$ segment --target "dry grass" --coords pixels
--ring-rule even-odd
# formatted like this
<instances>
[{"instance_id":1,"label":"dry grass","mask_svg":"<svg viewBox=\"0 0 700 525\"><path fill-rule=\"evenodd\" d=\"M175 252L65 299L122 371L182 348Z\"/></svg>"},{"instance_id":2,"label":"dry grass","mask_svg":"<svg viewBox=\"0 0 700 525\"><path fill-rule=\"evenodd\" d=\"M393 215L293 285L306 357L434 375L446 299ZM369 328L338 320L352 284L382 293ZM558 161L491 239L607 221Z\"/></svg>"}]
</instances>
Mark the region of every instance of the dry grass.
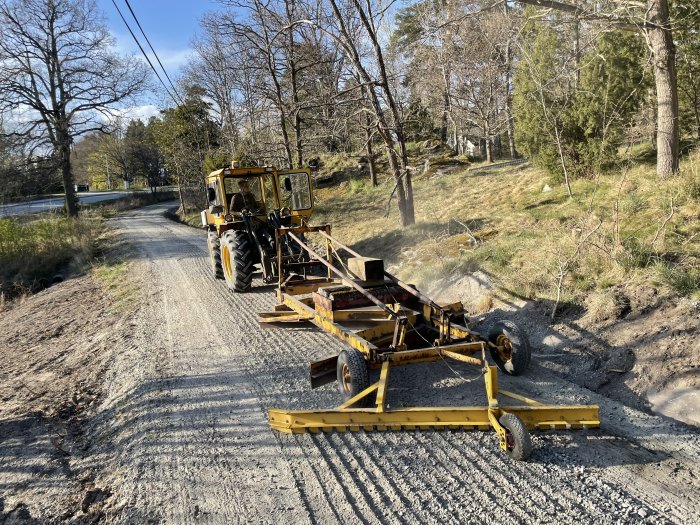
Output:
<instances>
[{"instance_id":1,"label":"dry grass","mask_svg":"<svg viewBox=\"0 0 700 525\"><path fill-rule=\"evenodd\" d=\"M15 218L0 218L0 302L40 290L48 286L61 274L83 269L91 263L98 249L104 249L104 243L99 239L104 232L104 219L125 210L140 207L161 200L168 200L174 198L172 192L158 193L155 199L149 194L138 194L122 199L97 203L87 206L82 206L79 218L71 219L52 213L37 214Z\"/></svg>"},{"instance_id":2,"label":"dry grass","mask_svg":"<svg viewBox=\"0 0 700 525\"><path fill-rule=\"evenodd\" d=\"M87 217L79 219L55 218L42 217L28 222L15 219L0 219L0 290L6 297L13 297L26 292L36 291L49 285L54 279L68 264L83 265L92 258L96 245L96 241L102 230L102 221Z\"/></svg>"},{"instance_id":3,"label":"dry grass","mask_svg":"<svg viewBox=\"0 0 700 525\"><path fill-rule=\"evenodd\" d=\"M588 294L622 281L642 282L670 287L686 295L698 294L693 272L700 262L700 198L691 191L699 179L700 154L683 159L681 175L669 181L658 181L653 165L637 161L626 174L620 170L602 175L599 180L578 180L573 183L574 198L569 198L564 187L555 187L549 192L541 192L549 178L537 168L518 166L474 175L464 169L436 177L415 177L414 182L416 224L404 229L400 227L395 201L391 203L387 217L387 200L393 186L388 180L375 189L356 177L332 187L318 190L317 208L314 223L331 222L336 236L363 254L381 257L403 278L422 286L439 276L479 269L492 276L501 288L515 296L526 298L554 299L561 269L564 264L563 300L583 304Z\"/></svg>"}]
</instances>

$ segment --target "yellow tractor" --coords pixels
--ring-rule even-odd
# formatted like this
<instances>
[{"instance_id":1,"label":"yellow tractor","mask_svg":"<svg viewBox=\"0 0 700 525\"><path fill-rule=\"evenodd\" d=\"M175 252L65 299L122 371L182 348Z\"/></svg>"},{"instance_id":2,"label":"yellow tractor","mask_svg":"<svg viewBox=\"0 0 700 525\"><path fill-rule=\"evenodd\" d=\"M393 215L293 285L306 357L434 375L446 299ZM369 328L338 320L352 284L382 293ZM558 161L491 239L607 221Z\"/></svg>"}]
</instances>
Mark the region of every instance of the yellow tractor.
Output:
<instances>
[{"instance_id":1,"label":"yellow tractor","mask_svg":"<svg viewBox=\"0 0 700 525\"><path fill-rule=\"evenodd\" d=\"M313 265L305 251L286 237L279 237L276 233L280 228L303 226L313 212L313 196L311 186L311 170L307 168L279 170L272 166L254 167L240 167L239 162L233 161L229 167L211 172L206 178L209 207L201 213L202 224L208 231L208 241L212 270L216 278L225 280L229 289L234 292L245 292L251 288L253 274L258 268L262 273L262 280L266 283L274 282L285 270L304 271ZM283 268L279 267L278 261L282 261Z\"/></svg>"}]
</instances>

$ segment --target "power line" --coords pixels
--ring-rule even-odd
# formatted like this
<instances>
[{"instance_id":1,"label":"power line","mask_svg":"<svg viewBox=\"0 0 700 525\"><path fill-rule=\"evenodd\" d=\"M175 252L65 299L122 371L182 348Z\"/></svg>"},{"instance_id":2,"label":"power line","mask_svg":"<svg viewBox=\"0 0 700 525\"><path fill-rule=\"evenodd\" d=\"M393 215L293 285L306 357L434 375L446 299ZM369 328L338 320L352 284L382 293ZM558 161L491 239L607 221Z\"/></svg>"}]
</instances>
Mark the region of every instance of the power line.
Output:
<instances>
[{"instance_id":1,"label":"power line","mask_svg":"<svg viewBox=\"0 0 700 525\"><path fill-rule=\"evenodd\" d=\"M129 0L124 0L135 21L138 27L149 46L167 79L173 91L177 96L177 97L184 106L184 104L177 90L169 76L153 46L144 31L130 4Z\"/></svg>"},{"instance_id":2,"label":"power line","mask_svg":"<svg viewBox=\"0 0 700 525\"><path fill-rule=\"evenodd\" d=\"M177 99L170 91L151 61L134 33L129 25L115 1L116 0L112 0L112 2L117 11L128 30L148 63L158 79L168 94L174 101L178 106L180 103Z\"/></svg>"}]
</instances>

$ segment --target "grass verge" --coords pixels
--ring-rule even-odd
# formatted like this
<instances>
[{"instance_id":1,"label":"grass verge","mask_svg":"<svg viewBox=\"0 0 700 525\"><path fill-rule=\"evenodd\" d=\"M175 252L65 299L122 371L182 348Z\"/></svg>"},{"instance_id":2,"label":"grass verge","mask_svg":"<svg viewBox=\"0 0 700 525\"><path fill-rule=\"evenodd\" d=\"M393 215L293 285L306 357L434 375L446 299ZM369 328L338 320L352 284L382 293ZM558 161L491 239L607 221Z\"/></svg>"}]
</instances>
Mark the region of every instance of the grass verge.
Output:
<instances>
[{"instance_id":1,"label":"grass verge","mask_svg":"<svg viewBox=\"0 0 700 525\"><path fill-rule=\"evenodd\" d=\"M438 278L457 278L480 269L502 289L514 297L555 300L560 289L562 301L584 306L589 295L618 284L649 285L694 298L700 296L700 182L700 152L683 158L680 175L668 180L658 180L653 165L634 160L627 169L601 174L597 180L577 180L572 183L573 197L569 197L564 186L545 187L552 182L546 174L533 166L521 165L475 174L463 168L413 176L417 224L401 229L395 202L387 203L394 182L387 181L373 189L364 178L353 177L331 187L317 190L315 223L332 223L334 235L364 255L382 258L402 278L425 288Z\"/></svg>"},{"instance_id":2,"label":"grass verge","mask_svg":"<svg viewBox=\"0 0 700 525\"><path fill-rule=\"evenodd\" d=\"M65 274L84 270L99 252L104 250L105 219L113 216L120 212L164 200L171 200L175 194L171 192L157 193L155 199L149 194L138 194L119 200L103 202L81 207L80 217L74 219L50 213L0 219L0 303L22 295L36 292L62 279ZM107 282L122 271L118 264L103 275Z\"/></svg>"}]
</instances>

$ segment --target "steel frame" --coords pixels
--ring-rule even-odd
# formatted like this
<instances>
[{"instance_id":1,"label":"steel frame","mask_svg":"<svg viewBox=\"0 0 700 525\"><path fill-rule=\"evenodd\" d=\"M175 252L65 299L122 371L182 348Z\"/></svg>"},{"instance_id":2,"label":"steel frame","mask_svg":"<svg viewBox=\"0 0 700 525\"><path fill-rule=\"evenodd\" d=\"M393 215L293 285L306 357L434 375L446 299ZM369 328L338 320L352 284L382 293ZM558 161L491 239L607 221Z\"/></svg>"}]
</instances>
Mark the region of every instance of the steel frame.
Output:
<instances>
[{"instance_id":1,"label":"steel frame","mask_svg":"<svg viewBox=\"0 0 700 525\"><path fill-rule=\"evenodd\" d=\"M284 279L280 271L275 311L261 313L259 319L261 323L296 322L311 322L363 354L370 368L381 368L378 381L334 409L326 410L295 410L269 409L269 422L273 429L288 433L376 430L449 429L492 429L498 434L500 447L507 451L507 431L498 421L503 414L510 413L517 415L529 430L560 430L596 428L600 426L598 405L547 405L506 390L499 390L497 367L487 365L485 349L489 346L501 350L476 332L454 322L454 317L462 308L461 303L444 306L439 305L408 284L385 272L389 283L402 289L414 298L410 304L384 302L332 263L336 246L355 256L361 256L331 237L329 226L281 228L276 235L288 235L328 270L326 278L302 278L291 276ZM387 392L391 367L441 360L452 359L480 367L484 377L487 406L387 408ZM374 306L331 310L314 303L313 298L305 296L325 287L343 285L360 293ZM335 380L336 356L311 364L311 380L314 388ZM438 336L428 347L408 348L407 337L419 327L437 332ZM326 257L317 253L295 234L317 232L326 240ZM352 406L376 393L376 402L374 408L357 408ZM500 405L498 395L521 401L520 405ZM368 326L358 329L349 328L348 323L358 323Z\"/></svg>"}]
</instances>

